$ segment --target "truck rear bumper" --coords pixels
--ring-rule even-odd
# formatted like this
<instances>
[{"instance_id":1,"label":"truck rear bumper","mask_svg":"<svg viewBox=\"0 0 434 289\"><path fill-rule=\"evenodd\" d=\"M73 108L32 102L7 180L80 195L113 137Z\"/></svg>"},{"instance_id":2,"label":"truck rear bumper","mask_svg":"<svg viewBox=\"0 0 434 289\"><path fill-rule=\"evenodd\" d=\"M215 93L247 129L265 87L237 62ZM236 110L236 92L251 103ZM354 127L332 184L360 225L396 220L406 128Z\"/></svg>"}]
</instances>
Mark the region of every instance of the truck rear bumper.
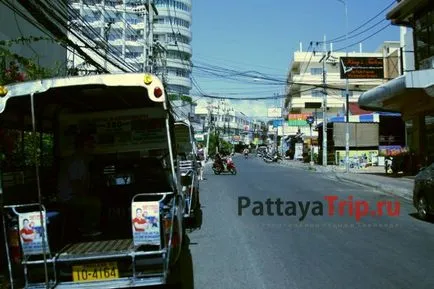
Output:
<instances>
[{"instance_id":1,"label":"truck rear bumper","mask_svg":"<svg viewBox=\"0 0 434 289\"><path fill-rule=\"evenodd\" d=\"M63 282L56 284L52 284L49 288L58 289L81 288L95 289L100 288L108 289L121 288L134 288L163 285L166 284L165 278L162 276L154 276L156 277L136 278L122 278L114 280L106 281L80 282L81 283L67 282ZM43 284L32 284L24 288L33 289L45 289L47 285Z\"/></svg>"}]
</instances>

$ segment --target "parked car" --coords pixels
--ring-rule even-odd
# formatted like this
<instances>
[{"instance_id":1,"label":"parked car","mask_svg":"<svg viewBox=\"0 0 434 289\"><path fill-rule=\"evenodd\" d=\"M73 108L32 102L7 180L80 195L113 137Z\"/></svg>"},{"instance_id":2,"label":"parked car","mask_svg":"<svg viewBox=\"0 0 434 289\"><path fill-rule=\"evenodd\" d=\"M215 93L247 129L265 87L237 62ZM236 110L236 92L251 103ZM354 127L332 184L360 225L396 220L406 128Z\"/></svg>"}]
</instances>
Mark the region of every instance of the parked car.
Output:
<instances>
[{"instance_id":1,"label":"parked car","mask_svg":"<svg viewBox=\"0 0 434 289\"><path fill-rule=\"evenodd\" d=\"M434 162L431 165L423 169L416 175L414 188L413 195L413 203L417 210L418 216L422 219L427 219L430 215L434 215Z\"/></svg>"}]
</instances>

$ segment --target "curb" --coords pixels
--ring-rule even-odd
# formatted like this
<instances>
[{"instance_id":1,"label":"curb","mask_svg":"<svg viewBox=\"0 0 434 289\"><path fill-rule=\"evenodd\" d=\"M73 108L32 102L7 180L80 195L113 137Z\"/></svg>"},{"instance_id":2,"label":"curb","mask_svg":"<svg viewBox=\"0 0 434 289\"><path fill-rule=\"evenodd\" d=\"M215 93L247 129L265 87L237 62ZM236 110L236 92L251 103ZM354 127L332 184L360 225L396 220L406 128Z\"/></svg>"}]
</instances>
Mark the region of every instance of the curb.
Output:
<instances>
[{"instance_id":1,"label":"curb","mask_svg":"<svg viewBox=\"0 0 434 289\"><path fill-rule=\"evenodd\" d=\"M322 173L332 175L336 179L342 181L352 182L353 183L370 187L384 194L399 197L411 201L413 200L413 193L412 189L408 189L399 187L395 185L379 184L378 185L378 181L363 180L359 180L348 176L343 175L339 175L340 173L333 170L328 170L321 167L315 166L313 168L308 165L304 166L295 166L282 164L282 166L291 168L303 170L311 172Z\"/></svg>"},{"instance_id":2,"label":"curb","mask_svg":"<svg viewBox=\"0 0 434 289\"><path fill-rule=\"evenodd\" d=\"M378 185L377 182L373 181L363 181L355 179L350 177L340 176L339 175L335 173L334 176L335 174L336 179L343 181L347 181L358 184L368 186L375 189L376 190L388 195L398 196L407 200L412 201L413 195L413 194L412 190L404 189L396 186L390 185L386 185L382 184Z\"/></svg>"}]
</instances>

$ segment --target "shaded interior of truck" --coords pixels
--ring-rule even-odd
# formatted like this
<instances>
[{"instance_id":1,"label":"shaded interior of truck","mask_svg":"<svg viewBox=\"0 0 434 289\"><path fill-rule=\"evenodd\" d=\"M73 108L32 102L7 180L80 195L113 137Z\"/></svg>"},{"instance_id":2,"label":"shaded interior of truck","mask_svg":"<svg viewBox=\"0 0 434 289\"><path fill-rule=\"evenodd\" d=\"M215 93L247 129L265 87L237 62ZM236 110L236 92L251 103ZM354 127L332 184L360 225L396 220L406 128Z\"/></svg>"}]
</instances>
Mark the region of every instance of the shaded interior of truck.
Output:
<instances>
[{"instance_id":1,"label":"shaded interior of truck","mask_svg":"<svg viewBox=\"0 0 434 289\"><path fill-rule=\"evenodd\" d=\"M100 234L96 236L86 237L80 233L76 218L78 211L71 213L58 202L60 170L62 159L59 153L58 134L58 115L63 112L74 113L81 113L111 110L121 110L161 106L150 101L144 88L97 87L74 87L52 90L35 96L36 133L32 132L30 96L26 96L9 99L5 110L0 116L0 125L2 129L2 147L4 155L2 169L4 194L3 205L20 204L38 202L38 186L35 165L39 166L40 189L47 212L48 220L48 239L51 251L55 253L65 249L67 245L77 244L76 252L84 255L93 253L102 254L106 251L126 251L132 249L131 202L134 195L139 193L174 192L174 186L168 154L168 150L158 150L154 155L149 154L144 157L140 151L123 153L94 155L89 165L91 184L89 194L100 200L101 207L100 218ZM33 278L43 279L42 271L35 271ZM150 197L146 200L157 200L161 197ZM130 265L126 264L124 270L131 270ZM168 142L165 138L161 142Z\"/></svg>"}]
</instances>

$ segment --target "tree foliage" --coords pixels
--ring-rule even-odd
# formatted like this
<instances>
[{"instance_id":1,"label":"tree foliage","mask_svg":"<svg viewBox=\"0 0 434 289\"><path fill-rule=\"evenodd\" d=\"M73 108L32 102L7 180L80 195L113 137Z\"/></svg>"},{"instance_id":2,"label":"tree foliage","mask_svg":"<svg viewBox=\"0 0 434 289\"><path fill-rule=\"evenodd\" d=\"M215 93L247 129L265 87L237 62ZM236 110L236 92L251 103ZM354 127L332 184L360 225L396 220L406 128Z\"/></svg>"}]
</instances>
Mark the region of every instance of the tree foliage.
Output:
<instances>
[{"instance_id":1,"label":"tree foliage","mask_svg":"<svg viewBox=\"0 0 434 289\"><path fill-rule=\"evenodd\" d=\"M0 41L0 85L4 85L19 82L53 77L58 76L61 71L61 64L57 62L53 68L49 68L43 67L38 64L38 57L28 58L18 54L13 51L14 45L30 45L31 43L44 40L53 41L52 39L44 37L23 37L11 40L6 40Z\"/></svg>"},{"instance_id":2,"label":"tree foliage","mask_svg":"<svg viewBox=\"0 0 434 289\"><path fill-rule=\"evenodd\" d=\"M212 133L211 135L210 133L209 147L208 151L209 155L213 155L216 153L216 149L218 146L218 151L223 153L228 154L232 151L233 147L234 146L230 143L220 138L218 134Z\"/></svg>"},{"instance_id":3,"label":"tree foliage","mask_svg":"<svg viewBox=\"0 0 434 289\"><path fill-rule=\"evenodd\" d=\"M7 129L1 127L0 132L0 148L5 167L12 169L20 168L37 165L44 166L48 166L52 164L53 152L53 140L52 135ZM39 65L37 57L32 58L28 58L18 54L13 51L14 45L29 45L35 42L42 41L53 41L52 39L44 37L31 37L23 37L11 40L4 40L0 41L0 85L5 85L20 82L54 77L59 76L60 71L60 64L57 63L54 68L46 68Z\"/></svg>"}]
</instances>

